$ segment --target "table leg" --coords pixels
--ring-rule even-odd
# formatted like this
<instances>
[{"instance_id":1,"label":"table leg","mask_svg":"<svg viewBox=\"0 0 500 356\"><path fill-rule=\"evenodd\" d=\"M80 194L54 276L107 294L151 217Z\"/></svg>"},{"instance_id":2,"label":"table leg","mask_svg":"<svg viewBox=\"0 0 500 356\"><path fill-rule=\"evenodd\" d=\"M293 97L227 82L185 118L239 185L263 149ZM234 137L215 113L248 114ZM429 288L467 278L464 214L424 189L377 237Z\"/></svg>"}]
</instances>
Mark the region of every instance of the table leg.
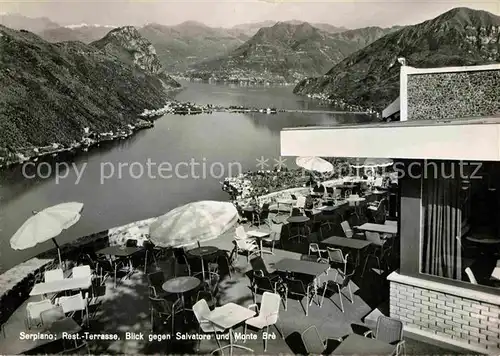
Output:
<instances>
[{"instance_id":1,"label":"table leg","mask_svg":"<svg viewBox=\"0 0 500 356\"><path fill-rule=\"evenodd\" d=\"M204 261L202 257L201 259L202 273L202 278L204 283L205 281L205 274L204 265Z\"/></svg>"},{"instance_id":2,"label":"table leg","mask_svg":"<svg viewBox=\"0 0 500 356\"><path fill-rule=\"evenodd\" d=\"M214 350L210 353L212 354L218 351L222 352L222 350L229 348L230 348L230 355L232 356L233 354L233 349L236 348L242 349L250 352L254 352L254 350L250 348L243 346L244 345L235 344L234 339L233 328L229 328L229 339L230 343L229 344Z\"/></svg>"}]
</instances>

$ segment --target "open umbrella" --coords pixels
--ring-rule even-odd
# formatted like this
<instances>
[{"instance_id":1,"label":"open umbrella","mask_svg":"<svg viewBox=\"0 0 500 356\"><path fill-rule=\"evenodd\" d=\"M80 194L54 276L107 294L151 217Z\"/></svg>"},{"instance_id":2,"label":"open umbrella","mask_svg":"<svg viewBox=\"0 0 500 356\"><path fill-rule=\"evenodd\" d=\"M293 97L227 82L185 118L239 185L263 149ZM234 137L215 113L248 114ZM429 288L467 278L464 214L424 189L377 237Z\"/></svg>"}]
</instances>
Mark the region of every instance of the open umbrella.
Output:
<instances>
[{"instance_id":1,"label":"open umbrella","mask_svg":"<svg viewBox=\"0 0 500 356\"><path fill-rule=\"evenodd\" d=\"M216 238L230 229L238 221L238 213L234 205L228 202L208 201L200 201L181 206L160 217L150 225L150 240L156 245L162 247L179 247L210 240Z\"/></svg>"},{"instance_id":2,"label":"open umbrella","mask_svg":"<svg viewBox=\"0 0 500 356\"><path fill-rule=\"evenodd\" d=\"M10 239L10 244L13 249L18 250L22 250L33 247L39 243L52 239L58 250L59 263L62 264L60 249L55 239L62 231L70 227L80 220L83 203L73 202L69 202L56 205L45 209L38 212L34 211L32 216L27 220L24 223Z\"/></svg>"},{"instance_id":3,"label":"open umbrella","mask_svg":"<svg viewBox=\"0 0 500 356\"><path fill-rule=\"evenodd\" d=\"M362 168L370 168L387 167L392 165L393 164L393 160L388 158L356 158L351 161L350 166L357 169Z\"/></svg>"},{"instance_id":4,"label":"open umbrella","mask_svg":"<svg viewBox=\"0 0 500 356\"><path fill-rule=\"evenodd\" d=\"M296 163L298 166L310 171L316 171L322 173L331 172L334 168L332 164L325 160L319 157L296 157Z\"/></svg>"}]
</instances>

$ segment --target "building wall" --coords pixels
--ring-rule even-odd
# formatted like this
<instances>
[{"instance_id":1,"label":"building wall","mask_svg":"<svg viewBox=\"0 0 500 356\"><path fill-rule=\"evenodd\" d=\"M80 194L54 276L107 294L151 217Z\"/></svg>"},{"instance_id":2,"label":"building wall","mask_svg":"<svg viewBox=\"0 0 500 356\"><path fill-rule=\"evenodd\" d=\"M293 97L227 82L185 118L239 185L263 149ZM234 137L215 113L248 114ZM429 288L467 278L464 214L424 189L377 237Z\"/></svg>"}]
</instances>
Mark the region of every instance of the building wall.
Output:
<instances>
[{"instance_id":1,"label":"building wall","mask_svg":"<svg viewBox=\"0 0 500 356\"><path fill-rule=\"evenodd\" d=\"M420 273L420 248L422 219L421 198L422 200L421 179L415 177L421 175L418 168L423 165L424 161L414 160L399 161L399 167L404 166L407 171L410 164L414 163L411 175L406 171L403 177L399 179L401 199L400 214L401 258L399 271L392 274L388 277L390 284L390 316L402 320L406 329L421 336L437 339L443 342L463 347L480 353L500 354L500 296L486 287Z\"/></svg>"},{"instance_id":2,"label":"building wall","mask_svg":"<svg viewBox=\"0 0 500 356\"><path fill-rule=\"evenodd\" d=\"M399 282L391 281L390 286L390 316L401 320L406 325L425 332L433 334L441 339L450 343L462 343L476 350L484 349L488 354L498 354L500 350L500 301L494 304L430 289Z\"/></svg>"},{"instance_id":3,"label":"building wall","mask_svg":"<svg viewBox=\"0 0 500 356\"><path fill-rule=\"evenodd\" d=\"M432 119L437 120L450 119L454 120L473 117L484 117L500 113L500 70L486 70L482 71L472 71L437 73L415 74L408 75L407 84L407 120L427 120Z\"/></svg>"}]
</instances>

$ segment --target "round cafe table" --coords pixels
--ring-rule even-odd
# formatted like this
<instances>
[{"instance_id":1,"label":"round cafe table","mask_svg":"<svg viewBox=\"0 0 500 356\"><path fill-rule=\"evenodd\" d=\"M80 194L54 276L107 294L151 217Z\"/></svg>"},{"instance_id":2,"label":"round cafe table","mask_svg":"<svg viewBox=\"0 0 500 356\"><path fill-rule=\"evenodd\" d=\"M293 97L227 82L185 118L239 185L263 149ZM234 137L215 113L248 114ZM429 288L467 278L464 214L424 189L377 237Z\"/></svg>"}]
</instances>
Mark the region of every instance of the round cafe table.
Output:
<instances>
[{"instance_id":1,"label":"round cafe table","mask_svg":"<svg viewBox=\"0 0 500 356\"><path fill-rule=\"evenodd\" d=\"M298 234L293 236L290 236L289 239L296 238L294 237L302 238L300 237L307 238L305 231L306 223L311 220L310 219L309 217L303 216L292 216L288 218L287 217L287 222L291 224L297 224L298 226ZM301 232L301 228L303 228L303 235ZM290 224L289 226L289 232L290 230Z\"/></svg>"},{"instance_id":2,"label":"round cafe table","mask_svg":"<svg viewBox=\"0 0 500 356\"><path fill-rule=\"evenodd\" d=\"M184 293L191 291L195 289L199 286L201 282L198 278L189 276L184 276L182 277L178 277L171 279L167 281L162 285L162 289L168 293L177 294L180 298L182 302L183 309L185 310Z\"/></svg>"},{"instance_id":3,"label":"round cafe table","mask_svg":"<svg viewBox=\"0 0 500 356\"><path fill-rule=\"evenodd\" d=\"M206 257L211 256L219 252L219 248L212 246L202 246L204 247L199 247L188 251L186 252L192 256L201 258L202 273L203 279L205 282L205 277L204 260L202 260Z\"/></svg>"}]
</instances>

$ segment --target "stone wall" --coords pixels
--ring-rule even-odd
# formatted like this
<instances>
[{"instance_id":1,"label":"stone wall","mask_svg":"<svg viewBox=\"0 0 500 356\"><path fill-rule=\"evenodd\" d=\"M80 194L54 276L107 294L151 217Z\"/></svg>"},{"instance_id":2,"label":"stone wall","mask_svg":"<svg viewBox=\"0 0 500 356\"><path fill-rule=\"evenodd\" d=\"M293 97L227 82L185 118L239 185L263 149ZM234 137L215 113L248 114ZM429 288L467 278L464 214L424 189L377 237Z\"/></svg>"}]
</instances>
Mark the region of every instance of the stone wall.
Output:
<instances>
[{"instance_id":1,"label":"stone wall","mask_svg":"<svg viewBox=\"0 0 500 356\"><path fill-rule=\"evenodd\" d=\"M500 114L500 70L487 70L483 71L477 71L442 73L416 74L408 75L408 87L407 91L408 101L408 120L439 120L491 116Z\"/></svg>"},{"instance_id":2,"label":"stone wall","mask_svg":"<svg viewBox=\"0 0 500 356\"><path fill-rule=\"evenodd\" d=\"M390 286L390 316L399 319L405 324L405 328L409 327L425 334L431 333L437 339L477 351L481 350L485 353L498 355L500 351L500 298L496 297L497 303L487 302L450 293L433 290L429 288L391 281Z\"/></svg>"}]
</instances>

